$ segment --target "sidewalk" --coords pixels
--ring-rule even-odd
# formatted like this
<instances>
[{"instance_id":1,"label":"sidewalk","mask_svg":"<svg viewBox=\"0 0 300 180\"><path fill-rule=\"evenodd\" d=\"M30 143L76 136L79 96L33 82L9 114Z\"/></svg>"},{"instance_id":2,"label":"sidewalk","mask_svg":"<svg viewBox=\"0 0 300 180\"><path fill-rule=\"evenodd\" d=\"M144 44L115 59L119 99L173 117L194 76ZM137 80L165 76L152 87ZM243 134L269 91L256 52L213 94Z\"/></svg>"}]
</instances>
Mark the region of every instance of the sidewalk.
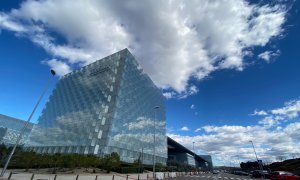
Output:
<instances>
[{"instance_id":1,"label":"sidewalk","mask_svg":"<svg viewBox=\"0 0 300 180\"><path fill-rule=\"evenodd\" d=\"M6 180L10 179L17 180L153 180L153 174L152 172L140 174L126 174L112 173L108 174L98 173L89 173L59 174L42 173L36 174L28 172L21 172L20 170L16 171L12 170L8 170L0 180ZM172 178L176 177L178 173L172 172L157 172L156 175L157 179Z\"/></svg>"}]
</instances>

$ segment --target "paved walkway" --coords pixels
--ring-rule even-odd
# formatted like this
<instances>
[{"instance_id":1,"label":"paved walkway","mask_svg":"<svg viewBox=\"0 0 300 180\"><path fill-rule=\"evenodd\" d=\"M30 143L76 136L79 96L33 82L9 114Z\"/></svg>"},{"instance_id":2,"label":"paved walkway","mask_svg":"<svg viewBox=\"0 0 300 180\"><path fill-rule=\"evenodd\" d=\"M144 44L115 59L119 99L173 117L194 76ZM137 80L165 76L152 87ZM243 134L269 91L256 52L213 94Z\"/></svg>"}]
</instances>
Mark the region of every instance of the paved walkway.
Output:
<instances>
[{"instance_id":1,"label":"paved walkway","mask_svg":"<svg viewBox=\"0 0 300 180\"><path fill-rule=\"evenodd\" d=\"M96 174L98 173L92 174L37 174L22 172L13 172L7 171L2 179L1 177L0 180L7 180L8 178L12 180L139 180L149 180L153 180L152 173L134 174L120 174L116 173L110 174ZM168 174L165 174L165 177L168 177Z\"/></svg>"},{"instance_id":2,"label":"paved walkway","mask_svg":"<svg viewBox=\"0 0 300 180\"><path fill-rule=\"evenodd\" d=\"M199 178L197 179L201 178L199 179L218 179L233 180L252 180L249 176L241 177L234 177L226 176L225 174L223 175L213 175L209 174L211 175L188 175L183 177Z\"/></svg>"}]
</instances>

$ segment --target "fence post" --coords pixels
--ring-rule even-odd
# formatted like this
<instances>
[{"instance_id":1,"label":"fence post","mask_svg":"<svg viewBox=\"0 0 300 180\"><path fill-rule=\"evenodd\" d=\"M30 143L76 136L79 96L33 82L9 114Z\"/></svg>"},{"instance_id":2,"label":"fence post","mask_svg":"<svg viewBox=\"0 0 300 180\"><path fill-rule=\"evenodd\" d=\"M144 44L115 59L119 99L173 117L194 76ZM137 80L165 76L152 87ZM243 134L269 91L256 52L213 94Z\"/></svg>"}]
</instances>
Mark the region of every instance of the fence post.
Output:
<instances>
[{"instance_id":1,"label":"fence post","mask_svg":"<svg viewBox=\"0 0 300 180\"><path fill-rule=\"evenodd\" d=\"M32 174L31 179L32 180L33 180L34 176L34 174Z\"/></svg>"},{"instance_id":2,"label":"fence post","mask_svg":"<svg viewBox=\"0 0 300 180\"><path fill-rule=\"evenodd\" d=\"M79 175L77 175L76 178L76 180L78 180Z\"/></svg>"},{"instance_id":3,"label":"fence post","mask_svg":"<svg viewBox=\"0 0 300 180\"><path fill-rule=\"evenodd\" d=\"M114 174L112 177L112 180L114 180Z\"/></svg>"},{"instance_id":4,"label":"fence post","mask_svg":"<svg viewBox=\"0 0 300 180\"><path fill-rule=\"evenodd\" d=\"M138 180L140 180L140 174L138 174Z\"/></svg>"},{"instance_id":5,"label":"fence post","mask_svg":"<svg viewBox=\"0 0 300 180\"><path fill-rule=\"evenodd\" d=\"M98 178L98 175L96 175L95 180L99 179Z\"/></svg>"},{"instance_id":6,"label":"fence post","mask_svg":"<svg viewBox=\"0 0 300 180\"><path fill-rule=\"evenodd\" d=\"M12 176L12 172L11 171L8 177L8 180L10 180L11 176Z\"/></svg>"},{"instance_id":7,"label":"fence post","mask_svg":"<svg viewBox=\"0 0 300 180\"><path fill-rule=\"evenodd\" d=\"M147 180L148 180L148 172L147 174Z\"/></svg>"},{"instance_id":8,"label":"fence post","mask_svg":"<svg viewBox=\"0 0 300 180\"><path fill-rule=\"evenodd\" d=\"M54 179L55 180L56 180L57 176L57 174L55 174Z\"/></svg>"},{"instance_id":9,"label":"fence post","mask_svg":"<svg viewBox=\"0 0 300 180\"><path fill-rule=\"evenodd\" d=\"M128 176L130 175L126 175L126 180L128 180Z\"/></svg>"}]
</instances>

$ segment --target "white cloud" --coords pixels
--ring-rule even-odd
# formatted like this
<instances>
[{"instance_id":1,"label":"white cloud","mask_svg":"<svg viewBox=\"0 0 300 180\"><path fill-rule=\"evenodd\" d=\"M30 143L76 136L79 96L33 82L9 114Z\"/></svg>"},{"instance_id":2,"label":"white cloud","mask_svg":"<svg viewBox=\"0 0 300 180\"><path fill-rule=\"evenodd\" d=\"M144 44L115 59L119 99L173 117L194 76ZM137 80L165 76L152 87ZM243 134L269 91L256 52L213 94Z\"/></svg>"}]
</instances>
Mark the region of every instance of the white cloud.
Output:
<instances>
[{"instance_id":1,"label":"white cloud","mask_svg":"<svg viewBox=\"0 0 300 180\"><path fill-rule=\"evenodd\" d=\"M259 115L260 116L265 116L269 114L265 111L263 110L258 111L260 110L255 109L253 113L254 114L249 114L253 116Z\"/></svg>"},{"instance_id":2,"label":"white cloud","mask_svg":"<svg viewBox=\"0 0 300 180\"><path fill-rule=\"evenodd\" d=\"M27 31L25 27L17 23L12 20L11 20L9 16L5 14L0 12L0 31L1 29L1 28L12 31L17 32L25 32Z\"/></svg>"},{"instance_id":3,"label":"white cloud","mask_svg":"<svg viewBox=\"0 0 300 180\"><path fill-rule=\"evenodd\" d=\"M254 110L254 113L249 115L256 116L254 115L265 116L264 118L257 122L261 125L265 126L266 128L270 128L276 126L278 126L282 121L287 122L288 120L297 118L299 116L300 108L300 101L299 99L297 100L293 100L286 103L284 107L278 108L268 111L269 113L263 110Z\"/></svg>"},{"instance_id":4,"label":"white cloud","mask_svg":"<svg viewBox=\"0 0 300 180\"><path fill-rule=\"evenodd\" d=\"M278 49L276 52L268 51L266 51L258 55L259 58L265 60L263 61L270 62L271 60L271 58L275 58L280 55L280 51Z\"/></svg>"},{"instance_id":5,"label":"white cloud","mask_svg":"<svg viewBox=\"0 0 300 180\"><path fill-rule=\"evenodd\" d=\"M192 84L188 86L184 91L179 93L169 89L169 88L166 90L165 91L163 94L167 99L174 98L180 99L184 99L188 97L189 96L197 94L199 91L199 89L194 85Z\"/></svg>"},{"instance_id":6,"label":"white cloud","mask_svg":"<svg viewBox=\"0 0 300 180\"><path fill-rule=\"evenodd\" d=\"M167 133L171 133L175 131L173 127L168 127L170 126L166 127L166 129Z\"/></svg>"},{"instance_id":7,"label":"white cloud","mask_svg":"<svg viewBox=\"0 0 300 180\"><path fill-rule=\"evenodd\" d=\"M287 118L292 119L298 117L300 110L300 99L296 100L295 100L285 103L285 105L284 107L272 110L271 109L271 113L275 115L280 118L284 119Z\"/></svg>"},{"instance_id":8,"label":"white cloud","mask_svg":"<svg viewBox=\"0 0 300 180\"><path fill-rule=\"evenodd\" d=\"M226 126L217 127L219 126L206 126L202 127L206 133L229 133L244 132L248 132L253 130L258 127L246 126L247 127L241 126L230 126L224 125Z\"/></svg>"},{"instance_id":9,"label":"white cloud","mask_svg":"<svg viewBox=\"0 0 300 180\"><path fill-rule=\"evenodd\" d=\"M34 36L31 40L38 45L42 47L51 54L57 57L65 59L68 59L68 62L72 64L80 62L82 62L85 64L91 62L95 55L90 54L85 52L82 49L64 45L56 45L52 42L51 38L44 34L41 34Z\"/></svg>"},{"instance_id":10,"label":"white cloud","mask_svg":"<svg viewBox=\"0 0 300 180\"><path fill-rule=\"evenodd\" d=\"M295 139L299 139L300 137L300 132L299 134L300 130L300 123L298 122L294 123L292 123L287 126L284 130L284 132L288 134L288 135L293 137Z\"/></svg>"},{"instance_id":11,"label":"white cloud","mask_svg":"<svg viewBox=\"0 0 300 180\"><path fill-rule=\"evenodd\" d=\"M258 122L258 123L267 127L272 127L276 125L279 125L279 121L273 118L271 117L273 116L268 116L264 118Z\"/></svg>"},{"instance_id":12,"label":"white cloud","mask_svg":"<svg viewBox=\"0 0 300 180\"><path fill-rule=\"evenodd\" d=\"M177 94L174 92L164 92L163 95L165 98L169 99L175 96Z\"/></svg>"},{"instance_id":13,"label":"white cloud","mask_svg":"<svg viewBox=\"0 0 300 180\"><path fill-rule=\"evenodd\" d=\"M198 132L202 130L202 128L198 128L194 131L197 132Z\"/></svg>"},{"instance_id":14,"label":"white cloud","mask_svg":"<svg viewBox=\"0 0 300 180\"><path fill-rule=\"evenodd\" d=\"M180 129L182 131L187 131L191 130L187 127L185 126Z\"/></svg>"},{"instance_id":15,"label":"white cloud","mask_svg":"<svg viewBox=\"0 0 300 180\"><path fill-rule=\"evenodd\" d=\"M46 63L51 67L51 69L55 70L55 71L58 76L62 76L70 72L71 72L71 68L65 63L61 61L55 59L51 59L53 60L45 61L43 62Z\"/></svg>"},{"instance_id":16,"label":"white cloud","mask_svg":"<svg viewBox=\"0 0 300 180\"><path fill-rule=\"evenodd\" d=\"M193 103L190 107L190 109L195 109L195 105Z\"/></svg>"},{"instance_id":17,"label":"white cloud","mask_svg":"<svg viewBox=\"0 0 300 180\"><path fill-rule=\"evenodd\" d=\"M280 157L292 158L292 156L300 157L300 144L299 140L300 136L300 121L290 123L292 122L288 120L297 118L300 110L300 99L287 102L283 107L274 109L269 111L261 111L255 110L253 115L259 115L263 116L261 120L258 121L256 125L247 126L229 125L218 126L210 125L203 126L196 129L195 132L202 132L195 136L188 136L177 134L174 132L168 132L168 136L192 150L192 142L196 142L194 148L200 150L196 153L204 153L213 155L217 160L217 162L224 163L229 166L233 159L237 159L237 155L240 162L254 161L255 159L251 144L249 144L250 139L254 142L258 157L265 162L271 162L276 160Z\"/></svg>"},{"instance_id":18,"label":"white cloud","mask_svg":"<svg viewBox=\"0 0 300 180\"><path fill-rule=\"evenodd\" d=\"M252 53L251 47L258 46L265 46L272 38L280 36L283 31L286 13L284 6L278 5L272 5L250 4L245 0L213 1L184 1L180 0L172 1L146 1L142 3L133 0L125 1L102 1L90 0L77 2L53 0L46 0L42 1L23 1L19 9L14 9L7 13L0 13L0 28L20 33L45 49L54 58L58 58L70 65L77 63L86 64L122 49L128 47L135 56L143 68L157 85L165 90L165 97L185 98L198 92L197 87L188 83L192 77L199 80L205 78L212 72L219 69L230 68L240 70L245 68L244 57ZM56 34L62 37L58 40Z\"/></svg>"},{"instance_id":19,"label":"white cloud","mask_svg":"<svg viewBox=\"0 0 300 180\"><path fill-rule=\"evenodd\" d=\"M195 142L195 148L202 154L204 153L212 155L220 161L228 165L232 162L232 159L237 159L237 155L239 156L239 160L244 162L249 161L254 161L255 157L251 146L248 140L252 140L255 146L259 158L266 162L271 162L276 160L280 156L290 157L293 154L298 154L300 158L300 144L298 140L300 137L300 123L298 122L286 126L279 130L269 130L263 126L207 126L202 128L207 132L203 134L195 136L184 136L177 134L168 134L168 136L182 144L187 148L192 149L192 142Z\"/></svg>"}]
</instances>

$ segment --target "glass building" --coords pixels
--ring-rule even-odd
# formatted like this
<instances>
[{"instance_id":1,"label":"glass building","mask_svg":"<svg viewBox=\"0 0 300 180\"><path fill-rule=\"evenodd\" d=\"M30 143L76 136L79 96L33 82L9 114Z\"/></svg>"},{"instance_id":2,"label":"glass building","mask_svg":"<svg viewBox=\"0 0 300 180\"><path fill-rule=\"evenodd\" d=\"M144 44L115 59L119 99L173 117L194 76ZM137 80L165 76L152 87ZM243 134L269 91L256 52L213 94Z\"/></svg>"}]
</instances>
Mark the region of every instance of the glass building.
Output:
<instances>
[{"instance_id":1,"label":"glass building","mask_svg":"<svg viewBox=\"0 0 300 180\"><path fill-rule=\"evenodd\" d=\"M140 158L143 153L143 164L153 164L154 146L155 148L156 162L165 164L167 159L167 146L166 127L164 98L161 92L144 72L131 53L126 49L116 53L83 67L64 76L59 80L39 118L38 123L33 129L31 134L29 143L27 145L28 149L41 153L68 153L91 154L102 156L113 152L117 152L123 161L132 162ZM154 145L154 133L156 141Z\"/></svg>"},{"instance_id":2,"label":"glass building","mask_svg":"<svg viewBox=\"0 0 300 180\"><path fill-rule=\"evenodd\" d=\"M11 117L4 115L0 114L0 144L4 143L5 145L10 146L15 144L20 133L22 129L23 129L26 122L22 120ZM33 126L34 125L30 123L25 130L21 140L19 144L21 145L25 144L28 137L30 133Z\"/></svg>"}]
</instances>

